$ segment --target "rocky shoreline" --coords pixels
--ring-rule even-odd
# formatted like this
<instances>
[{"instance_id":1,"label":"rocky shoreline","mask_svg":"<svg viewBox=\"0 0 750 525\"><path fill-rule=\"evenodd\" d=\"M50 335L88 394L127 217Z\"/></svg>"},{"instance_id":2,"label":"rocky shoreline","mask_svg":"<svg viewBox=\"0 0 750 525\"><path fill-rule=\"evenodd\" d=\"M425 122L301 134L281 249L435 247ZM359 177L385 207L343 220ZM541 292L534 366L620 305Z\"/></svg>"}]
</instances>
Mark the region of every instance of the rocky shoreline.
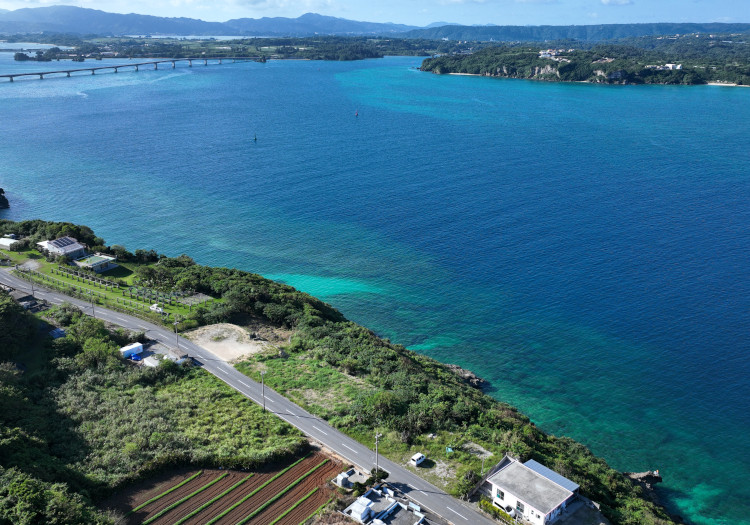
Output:
<instances>
[{"instance_id":1,"label":"rocky shoreline","mask_svg":"<svg viewBox=\"0 0 750 525\"><path fill-rule=\"evenodd\" d=\"M446 364L445 366L450 370L460 377L470 386L479 390L483 390L487 386L488 382L482 378L481 378L472 372L454 364Z\"/></svg>"}]
</instances>

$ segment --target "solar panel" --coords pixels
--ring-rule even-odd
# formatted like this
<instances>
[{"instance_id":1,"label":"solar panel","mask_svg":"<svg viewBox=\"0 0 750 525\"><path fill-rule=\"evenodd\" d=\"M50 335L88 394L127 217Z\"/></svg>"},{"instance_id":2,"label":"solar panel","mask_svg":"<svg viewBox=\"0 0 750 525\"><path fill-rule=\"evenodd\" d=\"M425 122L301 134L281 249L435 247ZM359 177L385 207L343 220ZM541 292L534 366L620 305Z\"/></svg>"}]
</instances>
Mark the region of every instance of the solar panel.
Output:
<instances>
[{"instance_id":1,"label":"solar panel","mask_svg":"<svg viewBox=\"0 0 750 525\"><path fill-rule=\"evenodd\" d=\"M554 471L533 460L529 460L523 464L530 469L571 492L575 492L580 486Z\"/></svg>"},{"instance_id":2,"label":"solar panel","mask_svg":"<svg viewBox=\"0 0 750 525\"><path fill-rule=\"evenodd\" d=\"M77 242L75 239L66 236L55 240L50 242L56 247L61 248L67 246L69 246Z\"/></svg>"}]
</instances>

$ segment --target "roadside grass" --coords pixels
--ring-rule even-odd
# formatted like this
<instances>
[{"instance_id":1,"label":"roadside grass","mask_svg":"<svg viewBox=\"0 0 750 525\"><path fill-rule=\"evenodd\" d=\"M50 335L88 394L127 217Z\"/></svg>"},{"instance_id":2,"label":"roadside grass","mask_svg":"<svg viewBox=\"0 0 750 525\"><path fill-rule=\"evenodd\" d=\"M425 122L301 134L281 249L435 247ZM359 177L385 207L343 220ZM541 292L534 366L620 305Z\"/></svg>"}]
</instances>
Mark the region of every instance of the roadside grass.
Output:
<instances>
[{"instance_id":1,"label":"roadside grass","mask_svg":"<svg viewBox=\"0 0 750 525\"><path fill-rule=\"evenodd\" d=\"M257 354L235 365L238 370L257 381L261 382L260 371L266 370L264 378L266 385L280 392L293 401L318 416L333 422L347 411L352 400L362 395L368 395L376 391L374 387L356 378L347 375L329 366L325 362L304 356L294 356L278 360L276 351Z\"/></svg>"},{"instance_id":2,"label":"roadside grass","mask_svg":"<svg viewBox=\"0 0 750 525\"><path fill-rule=\"evenodd\" d=\"M266 370L264 380L267 385L315 415L324 419L354 439L374 450L375 446L374 437L376 430L384 435L379 439L379 451L382 455L416 473L421 477L448 492L455 493L459 479L470 469L480 475L482 468L482 458L463 446L472 441L493 454L485 459L484 470L488 470L503 457L505 450L500 446L461 432L439 431L431 438L429 433L412 437L411 444L402 442L399 432L357 424L349 413L349 407L359 399L376 393L379 389L367 382L344 373L307 354L294 354L282 359L278 357L276 352L267 352L254 355L234 366L241 372L260 383L260 370ZM423 453L428 459L421 467L414 467L408 464L410 457L417 452ZM446 447L450 447L453 451L448 453Z\"/></svg>"}]
</instances>

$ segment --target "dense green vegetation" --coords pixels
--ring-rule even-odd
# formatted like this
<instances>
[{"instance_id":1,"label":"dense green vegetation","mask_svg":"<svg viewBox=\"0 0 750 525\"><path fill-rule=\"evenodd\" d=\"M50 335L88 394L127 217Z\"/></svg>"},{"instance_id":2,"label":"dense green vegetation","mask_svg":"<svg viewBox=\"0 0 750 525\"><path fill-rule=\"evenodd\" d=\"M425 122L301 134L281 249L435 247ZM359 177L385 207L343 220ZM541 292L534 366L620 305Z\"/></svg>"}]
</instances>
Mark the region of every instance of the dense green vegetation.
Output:
<instances>
[{"instance_id":1,"label":"dense green vegetation","mask_svg":"<svg viewBox=\"0 0 750 525\"><path fill-rule=\"evenodd\" d=\"M420 69L440 74L453 73L560 81L577 81L638 84L704 84L708 82L722 82L750 85L750 46L742 42L735 43L705 36L674 38L645 37L615 44L601 44L582 49L571 42L557 43L566 46L558 49L556 56L547 57L541 56L539 46L499 46L487 47L471 54L444 55L426 59ZM667 64L680 65L678 69Z\"/></svg>"},{"instance_id":2,"label":"dense green vegetation","mask_svg":"<svg viewBox=\"0 0 750 525\"><path fill-rule=\"evenodd\" d=\"M255 468L274 460L289 458L304 449L305 441L298 431L270 415L214 377L196 368L175 365L167 360L158 368L137 368L118 358L118 348L139 335L109 330L99 321L80 314L75 307L67 305L49 310L48 321L67 327L68 336L54 341L35 330L23 330L13 347L4 346L0 373L0 523L109 523L112 518L97 511L92 505L119 487L170 467L187 465ZM13 307L7 293L0 291L0 334L5 334L19 324L35 326L39 321ZM18 369L12 362L25 364Z\"/></svg>"},{"instance_id":3,"label":"dense green vegetation","mask_svg":"<svg viewBox=\"0 0 750 525\"><path fill-rule=\"evenodd\" d=\"M522 459L534 458L580 484L582 493L601 504L603 512L616 524L673 524L664 510L645 499L642 490L575 440L546 435L517 410L469 386L443 364L377 337L373 332L347 320L332 307L295 289L240 270L200 266L186 256L163 258L147 266L152 287L197 290L223 299L210 307L193 312L192 323L246 322L249 318L294 329L294 336L282 350L259 355L237 367L252 377L267 369L265 382L359 440L371 446L375 429L385 434L380 443L382 452L401 461L413 450L429 451L428 457L447 463L450 473L444 485L456 495L464 494L477 481L482 461L468 450L472 442L491 452L495 462L506 452ZM300 437L279 421L258 419L256 408L201 371L171 367L145 371L135 370L112 357L112 343L120 343L129 334L108 334L99 323L63 308L53 314L69 327L69 337L49 345L50 362L40 374L17 375L9 367L3 383L19 390L9 398L29 405L28 410L2 410L2 414L19 414L19 420L3 421L3 433L12 428L20 436L14 441L0 440L0 466L15 467L49 484L65 478L72 490L97 496L114 486L173 464L254 464L299 448ZM88 228L39 222L0 224L0 231L33 232L71 231L97 239ZM438 454L447 444L454 448L452 455Z\"/></svg>"},{"instance_id":4,"label":"dense green vegetation","mask_svg":"<svg viewBox=\"0 0 750 525\"><path fill-rule=\"evenodd\" d=\"M454 41L373 37L341 37L335 36L251 38L218 41L213 39L202 40L137 38L126 37L112 38L91 37L86 39L63 34L34 37L41 43L52 43L56 45L73 47L75 51L62 50L56 47L45 51L39 51L33 57L19 51L14 59L46 61L67 57L72 53L80 57L97 58L112 56L135 58L180 58L205 56L216 57L252 57L263 59L355 60L397 55L426 56L436 53L450 53L466 51L470 46ZM28 40L28 36L16 35L9 38L8 42Z\"/></svg>"}]
</instances>

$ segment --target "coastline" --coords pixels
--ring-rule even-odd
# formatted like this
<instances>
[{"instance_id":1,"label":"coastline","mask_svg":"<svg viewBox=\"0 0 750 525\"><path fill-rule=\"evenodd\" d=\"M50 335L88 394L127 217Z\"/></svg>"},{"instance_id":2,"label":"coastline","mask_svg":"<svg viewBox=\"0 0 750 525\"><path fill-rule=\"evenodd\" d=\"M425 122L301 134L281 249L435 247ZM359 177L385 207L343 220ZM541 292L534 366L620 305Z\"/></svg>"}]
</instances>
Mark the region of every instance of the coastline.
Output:
<instances>
[{"instance_id":1,"label":"coastline","mask_svg":"<svg viewBox=\"0 0 750 525\"><path fill-rule=\"evenodd\" d=\"M498 78L524 80L535 80L547 82L572 83L595 84L618 85L625 85L620 83L593 82L588 80L576 81L557 80L549 79L527 78L522 78L499 75L487 75L470 73L452 72L447 73L448 76L465 76ZM729 87L750 88L750 85L715 81L711 82L707 82L704 84L685 84L688 85L701 85L714 86ZM628 85L673 85L664 83L640 84L633 83ZM437 73L430 71L423 71L426 72Z\"/></svg>"}]
</instances>

